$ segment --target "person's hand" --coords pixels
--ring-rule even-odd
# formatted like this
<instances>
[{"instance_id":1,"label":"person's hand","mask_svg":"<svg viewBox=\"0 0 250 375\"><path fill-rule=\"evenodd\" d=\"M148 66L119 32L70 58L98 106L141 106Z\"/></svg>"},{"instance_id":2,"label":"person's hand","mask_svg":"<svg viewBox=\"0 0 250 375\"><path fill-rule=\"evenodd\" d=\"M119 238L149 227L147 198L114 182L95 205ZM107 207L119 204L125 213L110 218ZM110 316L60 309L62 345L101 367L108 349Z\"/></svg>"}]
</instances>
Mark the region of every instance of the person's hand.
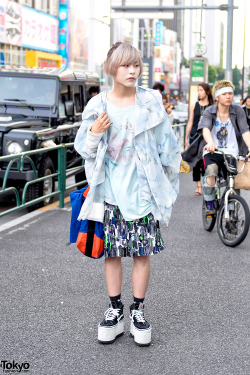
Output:
<instances>
[{"instance_id":1,"label":"person's hand","mask_svg":"<svg viewBox=\"0 0 250 375\"><path fill-rule=\"evenodd\" d=\"M102 133L106 131L109 127L111 124L108 115L104 112L102 112L97 119L96 119L91 128L91 132L96 133Z\"/></svg>"},{"instance_id":2,"label":"person's hand","mask_svg":"<svg viewBox=\"0 0 250 375\"><path fill-rule=\"evenodd\" d=\"M189 141L188 138L185 138L185 146L187 149L189 145Z\"/></svg>"},{"instance_id":3,"label":"person's hand","mask_svg":"<svg viewBox=\"0 0 250 375\"><path fill-rule=\"evenodd\" d=\"M169 114L172 112L172 107L171 103L165 103L164 105L163 103L165 111Z\"/></svg>"},{"instance_id":4,"label":"person's hand","mask_svg":"<svg viewBox=\"0 0 250 375\"><path fill-rule=\"evenodd\" d=\"M205 145L204 149L211 153L213 153L215 150L215 145L213 141L209 141L211 142L208 142L206 146Z\"/></svg>"}]
</instances>

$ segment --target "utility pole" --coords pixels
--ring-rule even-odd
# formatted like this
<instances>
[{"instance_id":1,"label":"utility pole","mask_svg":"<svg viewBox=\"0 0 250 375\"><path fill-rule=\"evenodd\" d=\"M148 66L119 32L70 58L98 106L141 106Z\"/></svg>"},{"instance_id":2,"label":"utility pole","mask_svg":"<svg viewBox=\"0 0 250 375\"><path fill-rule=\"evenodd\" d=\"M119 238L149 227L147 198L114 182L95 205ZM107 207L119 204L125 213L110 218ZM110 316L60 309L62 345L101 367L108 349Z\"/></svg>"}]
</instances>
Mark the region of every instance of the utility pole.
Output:
<instances>
[{"instance_id":1,"label":"utility pole","mask_svg":"<svg viewBox=\"0 0 250 375\"><path fill-rule=\"evenodd\" d=\"M234 1L232 0L228 0L228 13L227 32L227 47L226 66L225 79L231 81L232 81L233 77L232 72L232 53L233 33L233 8L234 10L233 3Z\"/></svg>"},{"instance_id":2,"label":"utility pole","mask_svg":"<svg viewBox=\"0 0 250 375\"><path fill-rule=\"evenodd\" d=\"M192 10L198 9L203 10L207 10L205 11L216 9L223 11L228 11L227 36L227 47L226 66L225 79L232 81L232 52L233 30L233 10L238 8L238 6L234 6L234 0L228 0L228 4L226 5L223 4L215 6L208 6L202 3L202 6L192 6L194 5L186 6L181 5L167 6L163 6L162 3L164 3L160 0L159 1L158 5L150 6L132 6L126 5L126 0L122 0L122 6L111 6L112 10L116 12L120 12L125 13L134 12L138 13L142 12L145 13L145 12L149 13L149 18L153 18L154 13L164 12L168 12L176 10L183 10L187 9Z\"/></svg>"}]
</instances>

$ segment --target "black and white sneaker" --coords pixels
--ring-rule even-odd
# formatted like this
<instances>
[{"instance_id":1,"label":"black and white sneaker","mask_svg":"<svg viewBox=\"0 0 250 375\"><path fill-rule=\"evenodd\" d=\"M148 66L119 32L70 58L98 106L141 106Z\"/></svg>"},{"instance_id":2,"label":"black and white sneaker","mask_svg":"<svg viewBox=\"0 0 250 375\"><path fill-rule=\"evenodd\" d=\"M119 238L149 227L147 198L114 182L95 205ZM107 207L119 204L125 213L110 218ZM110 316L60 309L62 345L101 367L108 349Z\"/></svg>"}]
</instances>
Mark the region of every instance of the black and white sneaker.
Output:
<instances>
[{"instance_id":1,"label":"black and white sneaker","mask_svg":"<svg viewBox=\"0 0 250 375\"><path fill-rule=\"evenodd\" d=\"M103 344L110 344L114 342L116 338L124 333L124 321L123 308L123 304L118 305L114 302L109 304L109 308L104 314L105 317L103 321L99 324L98 329L98 341Z\"/></svg>"},{"instance_id":2,"label":"black and white sneaker","mask_svg":"<svg viewBox=\"0 0 250 375\"><path fill-rule=\"evenodd\" d=\"M144 313L144 304L142 303L137 304L133 303L130 307L130 317L131 321L130 328L130 336L134 338L134 341L137 345L142 346L146 346L150 345L151 341L151 327L149 323L145 320Z\"/></svg>"}]
</instances>

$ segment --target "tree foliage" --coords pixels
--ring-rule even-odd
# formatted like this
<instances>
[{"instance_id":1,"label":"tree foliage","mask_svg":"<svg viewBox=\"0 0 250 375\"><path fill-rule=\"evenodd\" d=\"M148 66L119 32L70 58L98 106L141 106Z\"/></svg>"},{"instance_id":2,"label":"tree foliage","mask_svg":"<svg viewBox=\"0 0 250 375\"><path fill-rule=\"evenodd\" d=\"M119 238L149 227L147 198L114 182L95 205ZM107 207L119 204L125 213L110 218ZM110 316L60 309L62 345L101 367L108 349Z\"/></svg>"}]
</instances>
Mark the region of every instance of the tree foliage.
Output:
<instances>
[{"instance_id":1,"label":"tree foliage","mask_svg":"<svg viewBox=\"0 0 250 375\"><path fill-rule=\"evenodd\" d=\"M242 76L240 71L237 67L237 65L235 65L235 68L233 70L233 83L235 87L235 89L234 94L237 95L241 94L241 90L240 85L241 78Z\"/></svg>"},{"instance_id":2,"label":"tree foliage","mask_svg":"<svg viewBox=\"0 0 250 375\"><path fill-rule=\"evenodd\" d=\"M216 67L212 65L208 65L208 79L209 83L215 83L217 79L217 72Z\"/></svg>"}]
</instances>

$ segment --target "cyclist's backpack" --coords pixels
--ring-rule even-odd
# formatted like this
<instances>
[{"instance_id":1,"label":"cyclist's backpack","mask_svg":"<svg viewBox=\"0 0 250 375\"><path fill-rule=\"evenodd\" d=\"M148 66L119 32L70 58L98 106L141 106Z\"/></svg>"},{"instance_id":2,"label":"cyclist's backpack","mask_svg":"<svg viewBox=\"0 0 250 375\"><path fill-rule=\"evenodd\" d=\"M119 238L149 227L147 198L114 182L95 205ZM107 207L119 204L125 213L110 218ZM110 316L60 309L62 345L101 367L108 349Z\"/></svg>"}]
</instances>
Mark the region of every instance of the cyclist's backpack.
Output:
<instances>
[{"instance_id":1,"label":"cyclist's backpack","mask_svg":"<svg viewBox=\"0 0 250 375\"><path fill-rule=\"evenodd\" d=\"M70 229L70 243L75 243L80 251L85 255L92 258L101 258L103 255L103 223L96 221L87 220L82 220L78 221L77 219L80 213L82 205L86 198L90 188L88 185L83 188L79 190L70 193L70 198L72 209Z\"/></svg>"}]
</instances>

